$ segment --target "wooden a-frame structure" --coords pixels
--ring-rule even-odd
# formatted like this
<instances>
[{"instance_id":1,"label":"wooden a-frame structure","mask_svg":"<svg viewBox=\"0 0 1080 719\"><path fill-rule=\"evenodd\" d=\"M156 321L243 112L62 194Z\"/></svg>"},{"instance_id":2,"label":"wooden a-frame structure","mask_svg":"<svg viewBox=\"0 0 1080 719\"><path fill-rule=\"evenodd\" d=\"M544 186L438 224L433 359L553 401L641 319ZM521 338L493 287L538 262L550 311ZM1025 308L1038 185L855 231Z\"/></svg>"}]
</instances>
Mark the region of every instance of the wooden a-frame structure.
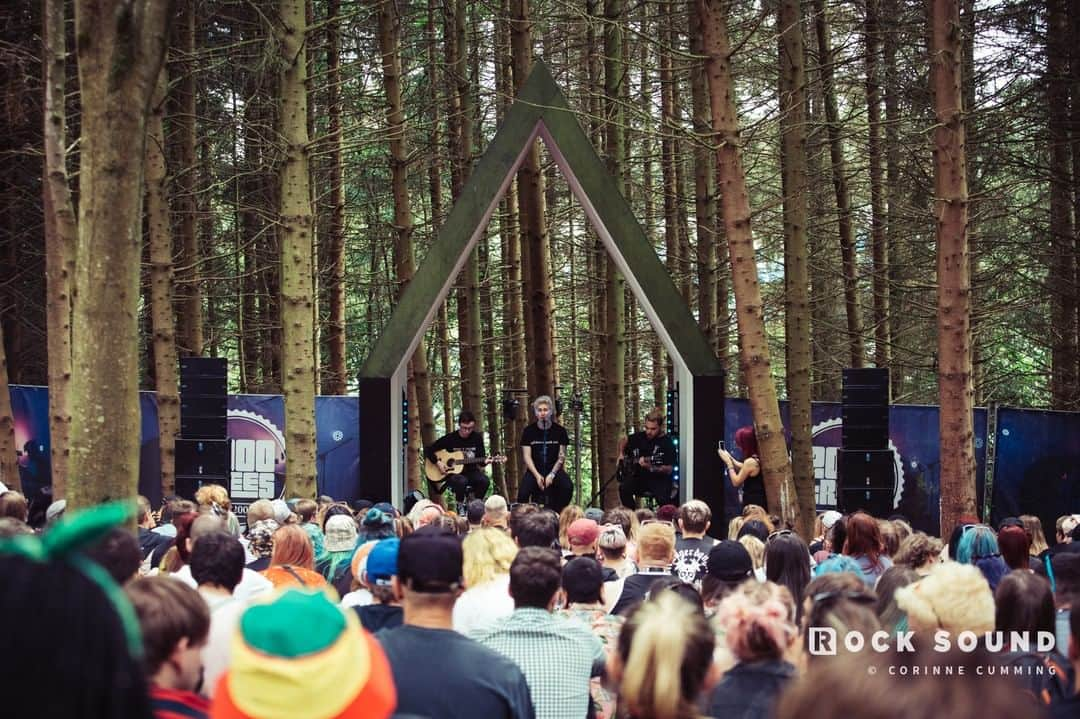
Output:
<instances>
[{"instance_id":1,"label":"wooden a-frame structure","mask_svg":"<svg viewBox=\"0 0 1080 719\"><path fill-rule=\"evenodd\" d=\"M717 441L723 438L724 369L606 167L576 119L545 63L538 60L489 146L481 156L460 195L362 367L359 377L361 475L359 479L360 496L390 500L398 507L406 491L404 474L407 422L404 388L407 363L488 223L534 140L541 138L670 355L679 389L677 408L680 442L682 498L699 497L708 501L718 519L722 516L722 473L716 451Z\"/></svg>"}]
</instances>

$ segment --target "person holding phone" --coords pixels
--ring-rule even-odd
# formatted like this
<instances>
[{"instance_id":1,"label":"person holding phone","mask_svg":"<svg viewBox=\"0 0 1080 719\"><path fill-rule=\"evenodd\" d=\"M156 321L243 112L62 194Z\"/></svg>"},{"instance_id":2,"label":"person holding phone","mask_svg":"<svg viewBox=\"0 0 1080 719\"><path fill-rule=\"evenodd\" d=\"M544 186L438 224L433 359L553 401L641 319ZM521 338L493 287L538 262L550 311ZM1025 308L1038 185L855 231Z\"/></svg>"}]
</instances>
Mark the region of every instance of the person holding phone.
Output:
<instances>
[{"instance_id":1,"label":"person holding phone","mask_svg":"<svg viewBox=\"0 0 1080 719\"><path fill-rule=\"evenodd\" d=\"M670 437L664 431L664 414L658 407L646 414L643 430L623 438L620 442L619 453L630 461L632 470L619 486L620 499L625 507L636 508L638 499L645 494L651 494L659 504L665 504L673 500L677 489L672 479L676 456L675 446Z\"/></svg>"},{"instance_id":2,"label":"person holding phone","mask_svg":"<svg viewBox=\"0 0 1080 719\"><path fill-rule=\"evenodd\" d=\"M732 485L740 491L742 505L756 504L768 510L768 508L755 431L752 426L745 426L736 430L734 438L736 446L742 455L743 461L737 460L721 445L717 452L727 467L726 474Z\"/></svg>"}]
</instances>

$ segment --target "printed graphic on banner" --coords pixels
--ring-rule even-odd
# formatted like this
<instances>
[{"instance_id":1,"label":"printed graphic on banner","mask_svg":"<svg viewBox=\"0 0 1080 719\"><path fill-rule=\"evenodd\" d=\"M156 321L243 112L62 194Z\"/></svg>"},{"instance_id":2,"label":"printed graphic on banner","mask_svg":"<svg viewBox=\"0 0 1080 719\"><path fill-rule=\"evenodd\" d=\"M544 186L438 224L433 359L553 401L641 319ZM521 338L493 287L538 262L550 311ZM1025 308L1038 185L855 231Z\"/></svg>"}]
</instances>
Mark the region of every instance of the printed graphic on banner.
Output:
<instances>
[{"instance_id":1,"label":"printed graphic on banner","mask_svg":"<svg viewBox=\"0 0 1080 719\"><path fill-rule=\"evenodd\" d=\"M842 420L838 416L813 426L811 431L815 484L816 509L820 511L836 508L838 503L838 487L840 450L842 443ZM903 489L903 465L901 457L894 443L890 440L888 448L893 455L894 473L894 494L892 508L900 506Z\"/></svg>"},{"instance_id":2,"label":"printed graphic on banner","mask_svg":"<svg viewBox=\"0 0 1080 719\"><path fill-rule=\"evenodd\" d=\"M230 441L230 484L228 488L235 512L241 521L246 517L247 507L257 499L273 499L281 496L285 479L285 443L282 431L284 409L281 397L234 396L229 398L227 428Z\"/></svg>"}]
</instances>

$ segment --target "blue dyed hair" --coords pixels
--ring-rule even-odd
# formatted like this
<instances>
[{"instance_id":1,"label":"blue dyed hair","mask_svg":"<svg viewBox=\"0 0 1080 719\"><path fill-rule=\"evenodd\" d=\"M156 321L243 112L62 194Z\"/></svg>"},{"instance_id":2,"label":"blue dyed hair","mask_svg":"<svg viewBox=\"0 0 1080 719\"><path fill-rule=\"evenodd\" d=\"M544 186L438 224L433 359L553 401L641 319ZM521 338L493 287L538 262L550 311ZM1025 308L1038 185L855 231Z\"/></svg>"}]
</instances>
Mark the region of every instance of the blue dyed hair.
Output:
<instances>
[{"instance_id":1,"label":"blue dyed hair","mask_svg":"<svg viewBox=\"0 0 1080 719\"><path fill-rule=\"evenodd\" d=\"M819 577L825 574L849 572L855 575L865 582L865 579L861 568L858 562L850 556L844 555L833 555L818 564L814 571L814 576Z\"/></svg>"},{"instance_id":2,"label":"blue dyed hair","mask_svg":"<svg viewBox=\"0 0 1080 719\"><path fill-rule=\"evenodd\" d=\"M964 531L957 546L955 561L964 564L977 564L977 560L985 559L1000 556L1000 552L995 534L991 528L985 525L977 525Z\"/></svg>"}]
</instances>

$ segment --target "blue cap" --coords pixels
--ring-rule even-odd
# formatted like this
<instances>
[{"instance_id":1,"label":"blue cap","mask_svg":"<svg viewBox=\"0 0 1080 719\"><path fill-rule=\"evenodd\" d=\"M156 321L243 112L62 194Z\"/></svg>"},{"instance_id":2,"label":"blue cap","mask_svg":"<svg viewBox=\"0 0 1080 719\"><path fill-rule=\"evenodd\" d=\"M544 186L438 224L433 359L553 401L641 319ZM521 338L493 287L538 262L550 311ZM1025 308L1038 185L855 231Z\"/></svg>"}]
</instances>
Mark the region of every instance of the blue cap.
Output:
<instances>
[{"instance_id":1,"label":"blue cap","mask_svg":"<svg viewBox=\"0 0 1080 719\"><path fill-rule=\"evenodd\" d=\"M392 576L398 574L398 556L400 541L396 536L378 541L369 554L367 559L365 571L368 583L373 584L388 585Z\"/></svg>"}]
</instances>

